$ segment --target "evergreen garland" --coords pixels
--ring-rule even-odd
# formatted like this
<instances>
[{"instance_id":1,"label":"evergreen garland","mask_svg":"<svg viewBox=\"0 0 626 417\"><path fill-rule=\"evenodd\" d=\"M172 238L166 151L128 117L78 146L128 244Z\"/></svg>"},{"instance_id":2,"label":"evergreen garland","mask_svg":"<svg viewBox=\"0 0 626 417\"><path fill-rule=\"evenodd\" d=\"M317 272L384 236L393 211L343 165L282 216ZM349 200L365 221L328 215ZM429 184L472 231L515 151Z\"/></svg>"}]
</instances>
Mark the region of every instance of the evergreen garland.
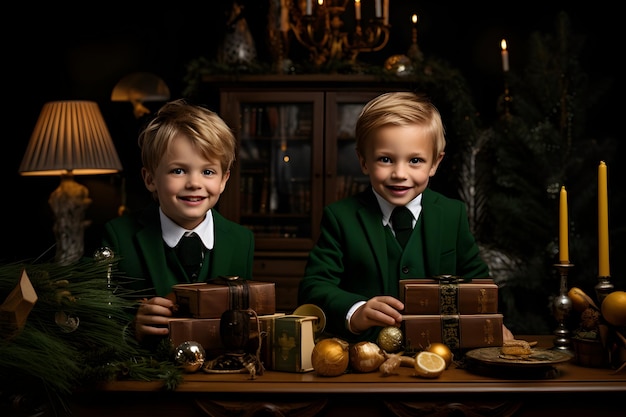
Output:
<instances>
[{"instance_id":1,"label":"evergreen garland","mask_svg":"<svg viewBox=\"0 0 626 417\"><path fill-rule=\"evenodd\" d=\"M530 38L528 64L520 76L513 71L506 73L511 99L502 101L501 118L493 124L493 134L483 149L482 162L491 167L492 172L484 221L480 224L478 236L481 241L506 252L514 267L506 274L501 290L506 321L515 334L550 334L556 327L553 311L553 298L559 294L559 277L553 264L558 263L558 220L559 190L563 184L569 190L570 258L574 265L568 277L569 287L578 286L592 293L597 278L597 167L600 161L608 159L615 144L610 138L598 139L588 133L586 116L606 91L607 79L593 85L580 62L580 56L585 45L583 36L572 33L569 18L564 12L557 15L554 34L533 33ZM538 303L529 300L546 300Z\"/></svg>"},{"instance_id":2,"label":"evergreen garland","mask_svg":"<svg viewBox=\"0 0 626 417\"><path fill-rule=\"evenodd\" d=\"M124 336L125 328L129 321L132 304L120 288L112 288L106 280L111 264L85 260L64 267L54 263L34 263L24 262L0 265L0 304L17 285L24 270L38 297L22 328L14 328L8 320L1 322L2 339L0 343L0 410L10 410L28 413L44 410L56 415L67 413L67 400L76 389L118 379L149 380L163 380L165 389L174 389L182 377L182 373L166 355L158 356L143 349L131 338Z\"/></svg>"}]
</instances>

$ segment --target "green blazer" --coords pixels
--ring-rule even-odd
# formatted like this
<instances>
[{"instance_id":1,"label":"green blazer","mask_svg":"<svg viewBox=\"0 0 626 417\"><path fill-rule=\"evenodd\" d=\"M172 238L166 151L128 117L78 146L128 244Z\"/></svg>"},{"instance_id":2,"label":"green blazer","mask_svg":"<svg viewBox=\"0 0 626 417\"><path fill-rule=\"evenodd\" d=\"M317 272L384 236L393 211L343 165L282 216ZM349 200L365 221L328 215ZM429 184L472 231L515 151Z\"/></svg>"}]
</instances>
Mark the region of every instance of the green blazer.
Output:
<instances>
[{"instance_id":1,"label":"green blazer","mask_svg":"<svg viewBox=\"0 0 626 417\"><path fill-rule=\"evenodd\" d=\"M390 228L382 226L382 213L371 187L361 193L333 203L324 208L318 242L310 253L304 276L299 286L298 301L300 305L310 303L319 306L327 316L326 329L329 333L350 340L372 340L380 329L376 329L356 337L345 328L345 318L348 311L356 302L365 301L377 295L389 295L398 297L400 279L427 277L446 274L462 276L468 278L489 277L488 265L480 258L478 246L470 230L465 204L459 200L448 198L428 188L423 192L421 218L424 240L419 239L419 233L413 233L402 255L397 268L389 265L387 242L391 234ZM421 257L413 256L420 247L424 248ZM416 276L417 271L425 271L425 276Z\"/></svg>"},{"instance_id":2,"label":"green blazer","mask_svg":"<svg viewBox=\"0 0 626 417\"><path fill-rule=\"evenodd\" d=\"M117 267L120 276L128 280L122 287L139 292L136 296L147 297L156 295L165 296L172 292L172 285L189 282L173 251L163 242L158 207L156 203L143 210L113 219L104 225L103 245L109 247L120 260ZM237 275L244 279L252 279L252 268L254 252L254 236L250 230L225 218L213 209L215 243L209 262L204 263L200 273L201 281L223 275Z\"/></svg>"}]
</instances>

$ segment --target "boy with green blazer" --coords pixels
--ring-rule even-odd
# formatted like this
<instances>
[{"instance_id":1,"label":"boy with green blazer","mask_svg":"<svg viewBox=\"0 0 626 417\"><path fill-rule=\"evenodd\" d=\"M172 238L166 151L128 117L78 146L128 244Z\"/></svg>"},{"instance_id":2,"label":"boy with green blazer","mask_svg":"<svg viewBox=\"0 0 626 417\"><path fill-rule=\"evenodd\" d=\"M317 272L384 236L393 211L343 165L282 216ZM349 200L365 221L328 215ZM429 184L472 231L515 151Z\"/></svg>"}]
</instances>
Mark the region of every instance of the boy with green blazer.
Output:
<instances>
[{"instance_id":1,"label":"boy with green blazer","mask_svg":"<svg viewBox=\"0 0 626 417\"><path fill-rule=\"evenodd\" d=\"M144 298L139 305L130 329L140 343L147 337L155 339L168 335L168 323L173 314L172 286L179 283L200 282L223 275L236 275L243 279L251 279L254 250L254 237L250 230L223 217L214 208L226 186L236 153L236 140L231 130L217 114L205 108L189 104L182 100L175 100L164 105L139 135L142 163L142 176L146 187L153 195L155 204L145 209L115 218L105 225L103 245L109 247L119 260L117 266L120 274L128 279L127 288Z\"/></svg>"},{"instance_id":2,"label":"boy with green blazer","mask_svg":"<svg viewBox=\"0 0 626 417\"><path fill-rule=\"evenodd\" d=\"M365 340L376 341L380 329L386 326L400 326L404 305L398 298L399 280L407 278L428 277L447 274L473 278L489 276L489 268L480 256L478 246L470 230L465 205L462 201L446 197L428 188L429 179L434 176L443 157L446 142L440 113L427 98L408 92L385 93L366 104L356 124L356 152L363 173L369 176L370 186L367 190L324 207L318 242L310 253L304 276L299 287L298 304L316 304L326 315L326 332L350 342ZM393 232L400 220L395 220L392 215L396 207L406 207L408 215L408 240L405 247L396 239L398 232ZM513 338L509 331L504 329L506 338Z\"/></svg>"}]
</instances>

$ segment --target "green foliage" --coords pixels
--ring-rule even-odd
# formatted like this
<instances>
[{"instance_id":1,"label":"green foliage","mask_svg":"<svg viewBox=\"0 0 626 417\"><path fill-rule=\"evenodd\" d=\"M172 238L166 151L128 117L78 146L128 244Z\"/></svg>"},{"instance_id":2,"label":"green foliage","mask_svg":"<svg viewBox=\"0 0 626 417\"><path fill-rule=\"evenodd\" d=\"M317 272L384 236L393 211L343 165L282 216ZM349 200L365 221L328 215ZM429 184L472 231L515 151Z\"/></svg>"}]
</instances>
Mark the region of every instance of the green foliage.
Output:
<instances>
[{"instance_id":1,"label":"green foliage","mask_svg":"<svg viewBox=\"0 0 626 417\"><path fill-rule=\"evenodd\" d=\"M181 377L181 371L165 357L159 357L141 348L133 339L124 336L124 330L130 319L131 303L120 288L112 286L107 279L110 264L85 260L66 266L49 263L17 263L0 266L0 300L4 300L18 284L24 270L37 296L37 300L22 327L16 326L7 315L2 315L0 350L0 372L3 377L0 383L0 411L4 403L20 398L23 408L41 406L54 409L58 412L65 409L66 400L76 389L116 379L163 380L166 389L174 389Z\"/></svg>"},{"instance_id":2,"label":"green foliage","mask_svg":"<svg viewBox=\"0 0 626 417\"><path fill-rule=\"evenodd\" d=\"M507 74L507 82L510 89L510 100L501 100L509 106L501 108L502 117L493 126L494 133L485 150L485 160L494 170L487 207L487 221L480 226L479 239L503 250L518 261L517 266L505 275L502 293L507 323L514 333L536 333L552 331L556 326L552 312L552 297L558 295L560 282L553 264L557 262L559 189L564 184L569 191L570 259L575 265L568 278L570 286L578 285L593 286L596 281L597 252L592 249L597 239L597 165L610 155L611 139L598 140L588 133L587 116L606 90L605 81L594 85L580 63L580 57L585 37L572 33L568 16L562 13L557 16L554 34L533 33L530 37L528 63L521 76L512 71Z\"/></svg>"}]
</instances>

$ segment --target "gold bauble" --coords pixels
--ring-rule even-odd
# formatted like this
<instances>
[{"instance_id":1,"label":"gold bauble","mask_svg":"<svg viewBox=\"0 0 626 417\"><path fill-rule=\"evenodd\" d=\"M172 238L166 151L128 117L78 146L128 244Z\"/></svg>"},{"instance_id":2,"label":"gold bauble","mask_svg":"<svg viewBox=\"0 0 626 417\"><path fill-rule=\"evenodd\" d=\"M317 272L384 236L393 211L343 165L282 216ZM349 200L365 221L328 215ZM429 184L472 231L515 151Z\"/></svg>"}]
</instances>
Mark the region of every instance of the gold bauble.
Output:
<instances>
[{"instance_id":1,"label":"gold bauble","mask_svg":"<svg viewBox=\"0 0 626 417\"><path fill-rule=\"evenodd\" d=\"M403 345L403 334L400 328L393 326L388 326L381 330L378 336L377 343L380 348L389 353L393 353L397 352L401 350Z\"/></svg>"},{"instance_id":2,"label":"gold bauble","mask_svg":"<svg viewBox=\"0 0 626 417\"><path fill-rule=\"evenodd\" d=\"M443 343L434 342L429 345L425 350L437 354L443 358L446 364L446 370L451 363L453 359L453 353L447 345Z\"/></svg>"},{"instance_id":3,"label":"gold bauble","mask_svg":"<svg viewBox=\"0 0 626 417\"><path fill-rule=\"evenodd\" d=\"M384 67L386 71L400 77L409 75L413 74L414 70L413 65L411 60L408 56L401 54L393 55L388 58L387 59L384 64Z\"/></svg>"},{"instance_id":4,"label":"gold bauble","mask_svg":"<svg viewBox=\"0 0 626 417\"><path fill-rule=\"evenodd\" d=\"M337 338L328 338L317 342L313 349L311 358L313 367L318 376L337 376L342 374L346 371L349 364L349 344L344 340Z\"/></svg>"},{"instance_id":5,"label":"gold bauble","mask_svg":"<svg viewBox=\"0 0 626 417\"><path fill-rule=\"evenodd\" d=\"M350 346L349 351L349 360L353 370L362 373L372 372L379 369L380 365L385 362L386 358L380 346L375 343L368 341L360 341Z\"/></svg>"}]
</instances>

